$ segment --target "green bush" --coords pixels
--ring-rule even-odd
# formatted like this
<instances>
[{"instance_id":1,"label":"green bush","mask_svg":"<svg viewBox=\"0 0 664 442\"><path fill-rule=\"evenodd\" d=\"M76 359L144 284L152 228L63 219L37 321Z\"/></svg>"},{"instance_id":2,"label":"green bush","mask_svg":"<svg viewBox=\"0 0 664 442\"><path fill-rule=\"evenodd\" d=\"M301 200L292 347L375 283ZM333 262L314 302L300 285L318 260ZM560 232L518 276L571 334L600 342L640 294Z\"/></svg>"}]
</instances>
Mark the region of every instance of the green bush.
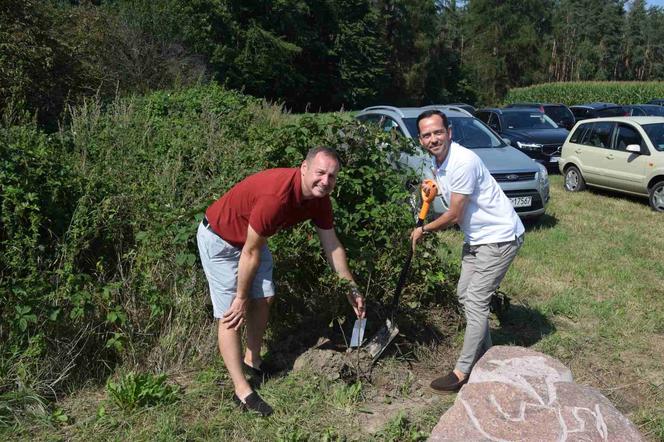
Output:
<instances>
[{"instance_id":1,"label":"green bush","mask_svg":"<svg viewBox=\"0 0 664 442\"><path fill-rule=\"evenodd\" d=\"M70 165L68 154L57 138L36 130L34 122L0 126L0 252L0 340L2 344L0 352L0 396L14 389L30 391L36 394L49 395L57 388L61 374L69 371L71 345L75 340L78 354L84 347L77 338L78 332L63 317L63 308L53 296L57 287L63 284L63 275L59 268L59 249L67 233L69 222L82 191L80 179ZM94 345L94 334L88 342Z\"/></svg>"},{"instance_id":2,"label":"green bush","mask_svg":"<svg viewBox=\"0 0 664 442\"><path fill-rule=\"evenodd\" d=\"M106 387L108 393L114 404L124 411L131 411L137 408L146 407L162 404L170 404L174 402L178 399L179 391L179 387L170 385L166 381L167 378L165 374L155 376L149 373L138 373L130 372L120 377L117 383L109 380Z\"/></svg>"},{"instance_id":3,"label":"green bush","mask_svg":"<svg viewBox=\"0 0 664 442\"><path fill-rule=\"evenodd\" d=\"M3 152L2 198L0 332L6 343L0 362L0 389L6 390L19 383L44 386L41 390L71 388L91 377L104 380L117 365L170 367L187 364L201 356L199 349L208 337L212 319L208 306L207 283L198 261L195 232L207 206L237 182L250 174L269 167L298 167L309 147L323 144L337 148L344 164L333 196L336 230L349 255L350 265L370 300L383 301L390 295L409 246L408 233L414 224L405 183L412 178L406 171L394 169L391 160L403 146L389 135L334 116L322 120L308 115L296 119L282 113L279 107L213 85L116 100L105 107L93 100L71 110L68 126L50 137L24 126L2 128ZM270 335L275 339L306 322L325 324L338 315L351 313L341 283L328 267L312 226L307 223L270 238L279 297ZM412 275L403 294L404 302L425 305L443 292L444 270L433 260L415 260ZM423 254L432 254L437 244L434 237L421 247Z\"/></svg>"},{"instance_id":4,"label":"green bush","mask_svg":"<svg viewBox=\"0 0 664 442\"><path fill-rule=\"evenodd\" d=\"M569 105L593 102L609 102L619 104L637 104L644 103L652 99L664 97L664 82L565 82L563 83L545 83L522 88L517 88L510 90L504 100L504 104L519 102L540 102L561 103Z\"/></svg>"}]
</instances>

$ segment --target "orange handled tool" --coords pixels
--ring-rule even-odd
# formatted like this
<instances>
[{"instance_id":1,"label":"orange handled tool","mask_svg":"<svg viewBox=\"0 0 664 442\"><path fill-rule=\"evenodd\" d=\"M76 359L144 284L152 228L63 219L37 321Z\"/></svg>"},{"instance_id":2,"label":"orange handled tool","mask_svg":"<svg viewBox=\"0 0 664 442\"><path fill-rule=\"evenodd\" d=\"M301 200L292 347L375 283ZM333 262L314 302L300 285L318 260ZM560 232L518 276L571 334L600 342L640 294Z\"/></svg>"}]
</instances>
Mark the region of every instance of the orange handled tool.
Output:
<instances>
[{"instance_id":1,"label":"orange handled tool","mask_svg":"<svg viewBox=\"0 0 664 442\"><path fill-rule=\"evenodd\" d=\"M374 364L390 343L397 335L399 331L395 321L395 317L398 307L400 296L410 268L413 255L413 248L409 246L407 257L401 270L389 310L389 318L386 319L386 323L368 343L366 346L366 350L372 358ZM423 186L421 190L422 200L422 206L418 216L417 227L423 226L426 217L431 204L437 195L437 186L433 180L425 180L423 184L429 189L426 193Z\"/></svg>"},{"instance_id":2,"label":"orange handled tool","mask_svg":"<svg viewBox=\"0 0 664 442\"><path fill-rule=\"evenodd\" d=\"M426 217L430 207L431 202L434 200L438 190L435 181L428 179L423 182L428 188L428 193L425 190L423 185L421 189L422 202L422 206L418 216L418 222L417 226L420 227L423 223Z\"/></svg>"}]
</instances>

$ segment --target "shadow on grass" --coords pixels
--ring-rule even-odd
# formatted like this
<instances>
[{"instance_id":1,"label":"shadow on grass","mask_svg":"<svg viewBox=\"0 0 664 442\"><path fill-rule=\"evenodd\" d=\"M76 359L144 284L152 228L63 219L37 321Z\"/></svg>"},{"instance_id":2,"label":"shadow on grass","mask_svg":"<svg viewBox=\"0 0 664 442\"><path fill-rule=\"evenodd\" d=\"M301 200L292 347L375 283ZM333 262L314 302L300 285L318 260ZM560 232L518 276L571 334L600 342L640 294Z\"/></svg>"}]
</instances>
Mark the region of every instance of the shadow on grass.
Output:
<instances>
[{"instance_id":1,"label":"shadow on grass","mask_svg":"<svg viewBox=\"0 0 664 442\"><path fill-rule=\"evenodd\" d=\"M461 307L453 299L446 303L437 314L436 322L431 321L431 316L417 310L408 310L402 313L398 320L398 324L401 332L396 341L398 348L401 343L401 349L395 349L401 353L407 353L417 345L451 344L451 340L465 329L465 323ZM507 310L494 316L498 318L499 326L491 330L493 345L515 345L529 347L556 331L554 324L538 311L521 304L511 304ZM391 353L395 352L394 348Z\"/></svg>"},{"instance_id":2,"label":"shadow on grass","mask_svg":"<svg viewBox=\"0 0 664 442\"><path fill-rule=\"evenodd\" d=\"M634 195L612 190L594 187L588 187L585 191L591 193L618 200L622 199L626 201L632 202L641 206L648 211L650 208L649 201L646 196L640 196Z\"/></svg>"},{"instance_id":3,"label":"shadow on grass","mask_svg":"<svg viewBox=\"0 0 664 442\"><path fill-rule=\"evenodd\" d=\"M535 344L545 336L555 332L555 326L543 315L538 311L518 303L517 305L511 305L508 311L498 316L500 324L499 328L492 330L492 340L494 345L516 345L525 347L529 347Z\"/></svg>"},{"instance_id":4,"label":"shadow on grass","mask_svg":"<svg viewBox=\"0 0 664 442\"><path fill-rule=\"evenodd\" d=\"M556 226L558 222L558 220L555 216L548 213L546 213L541 216L537 218L530 218L522 219L526 232L530 232L536 230L550 229Z\"/></svg>"}]
</instances>

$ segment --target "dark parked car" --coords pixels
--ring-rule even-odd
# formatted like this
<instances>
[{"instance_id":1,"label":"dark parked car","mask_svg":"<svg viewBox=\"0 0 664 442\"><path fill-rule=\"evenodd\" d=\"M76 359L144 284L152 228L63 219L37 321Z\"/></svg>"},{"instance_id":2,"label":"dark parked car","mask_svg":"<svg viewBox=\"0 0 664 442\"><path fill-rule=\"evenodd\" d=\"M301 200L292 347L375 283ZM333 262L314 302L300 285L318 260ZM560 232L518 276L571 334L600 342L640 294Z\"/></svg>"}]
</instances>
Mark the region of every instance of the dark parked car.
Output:
<instances>
[{"instance_id":1,"label":"dark parked car","mask_svg":"<svg viewBox=\"0 0 664 442\"><path fill-rule=\"evenodd\" d=\"M477 111L476 116L497 132L512 145L548 168L557 169L557 165L560 155L560 149L568 134L568 130L558 127L555 122L544 113L534 108L508 108L504 109L488 108Z\"/></svg>"},{"instance_id":2,"label":"dark parked car","mask_svg":"<svg viewBox=\"0 0 664 442\"><path fill-rule=\"evenodd\" d=\"M655 105L664 106L664 99L660 98L656 99L654 99L649 101L648 104L653 104Z\"/></svg>"},{"instance_id":3,"label":"dark parked car","mask_svg":"<svg viewBox=\"0 0 664 442\"><path fill-rule=\"evenodd\" d=\"M583 104L570 106L570 109L574 115L576 121L592 118L627 116L628 114L624 107L616 104L596 102L594 103Z\"/></svg>"},{"instance_id":4,"label":"dark parked car","mask_svg":"<svg viewBox=\"0 0 664 442\"><path fill-rule=\"evenodd\" d=\"M559 127L563 127L569 130L572 128L575 123L575 117L567 106L563 104L557 103L513 103L505 106L505 108L536 108L543 112L553 120Z\"/></svg>"},{"instance_id":5,"label":"dark parked car","mask_svg":"<svg viewBox=\"0 0 664 442\"><path fill-rule=\"evenodd\" d=\"M446 106L448 106L460 108L468 112L472 115L474 115L477 109L473 106L465 103L453 103L451 104L446 104Z\"/></svg>"},{"instance_id":6,"label":"dark parked car","mask_svg":"<svg viewBox=\"0 0 664 442\"><path fill-rule=\"evenodd\" d=\"M635 105L623 105L627 112L627 116L664 116L664 106L653 104L639 104Z\"/></svg>"}]
</instances>

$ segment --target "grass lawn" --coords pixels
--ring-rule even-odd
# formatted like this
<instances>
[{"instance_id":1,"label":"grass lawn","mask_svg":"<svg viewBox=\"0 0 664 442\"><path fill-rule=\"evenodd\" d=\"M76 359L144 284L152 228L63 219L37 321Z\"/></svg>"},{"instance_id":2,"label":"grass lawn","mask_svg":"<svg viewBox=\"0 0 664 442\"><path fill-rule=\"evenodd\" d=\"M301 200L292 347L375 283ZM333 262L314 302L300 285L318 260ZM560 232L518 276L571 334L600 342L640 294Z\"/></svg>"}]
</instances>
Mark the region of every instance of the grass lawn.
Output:
<instances>
[{"instance_id":1,"label":"grass lawn","mask_svg":"<svg viewBox=\"0 0 664 442\"><path fill-rule=\"evenodd\" d=\"M503 321L493 320L494 344L526 345L559 359L572 370L576 382L597 388L637 425L648 440L664 440L664 227L664 214L652 213L645 200L593 190L581 193L564 193L560 176L551 177L552 199L546 216L537 223L529 226L525 244L500 288L512 298L512 307ZM26 420L18 426L0 431L0 438L40 440L368 440L420 440L426 438L442 413L453 404L454 396L441 397L429 393L426 386L432 377L452 367L461 344L462 328L458 320L447 320L433 311L429 316L437 338L410 348L408 352L395 351L383 358L373 374L371 383L349 384L307 371L291 372L263 384L260 394L278 410L269 419L260 419L238 411L231 401L232 387L220 362L186 372L172 373L168 379L184 387L179 402L124 413L111 402L103 386L92 386L60 401L56 408ZM448 259L458 260L462 237L459 231L441 232L453 252ZM394 349L400 349L398 337Z\"/></svg>"}]
</instances>

